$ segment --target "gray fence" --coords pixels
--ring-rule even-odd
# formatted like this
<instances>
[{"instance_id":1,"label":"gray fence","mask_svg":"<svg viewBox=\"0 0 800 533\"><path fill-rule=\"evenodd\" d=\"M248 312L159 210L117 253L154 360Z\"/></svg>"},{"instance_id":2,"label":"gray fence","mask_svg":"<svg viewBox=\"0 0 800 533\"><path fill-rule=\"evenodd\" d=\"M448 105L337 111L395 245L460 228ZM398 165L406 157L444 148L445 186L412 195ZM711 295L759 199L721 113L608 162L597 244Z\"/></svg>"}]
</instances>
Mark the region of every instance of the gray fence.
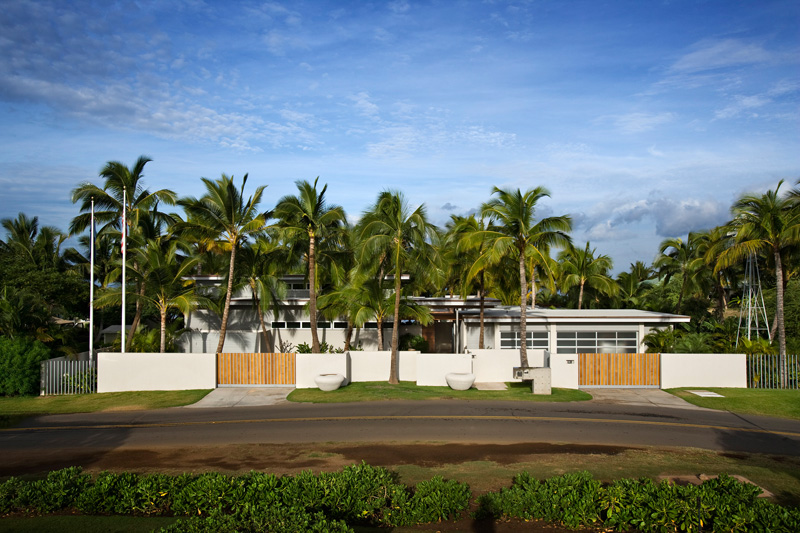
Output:
<instances>
[{"instance_id":1,"label":"gray fence","mask_svg":"<svg viewBox=\"0 0 800 533\"><path fill-rule=\"evenodd\" d=\"M800 368L798 355L786 355L782 363L779 355L747 355L747 380L749 388L768 389L800 389Z\"/></svg>"},{"instance_id":2,"label":"gray fence","mask_svg":"<svg viewBox=\"0 0 800 533\"><path fill-rule=\"evenodd\" d=\"M41 395L55 395L97 393L97 361L79 361L67 360L59 358L41 362Z\"/></svg>"}]
</instances>

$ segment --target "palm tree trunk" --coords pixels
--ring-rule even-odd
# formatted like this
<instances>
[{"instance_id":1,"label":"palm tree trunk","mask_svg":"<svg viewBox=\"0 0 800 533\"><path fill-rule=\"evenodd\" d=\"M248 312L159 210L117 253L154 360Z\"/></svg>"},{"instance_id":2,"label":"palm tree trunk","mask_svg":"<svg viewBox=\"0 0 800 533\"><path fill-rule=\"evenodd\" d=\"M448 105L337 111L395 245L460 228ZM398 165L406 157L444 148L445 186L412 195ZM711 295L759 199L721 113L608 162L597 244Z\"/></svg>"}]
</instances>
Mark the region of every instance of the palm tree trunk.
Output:
<instances>
[{"instance_id":1,"label":"palm tree trunk","mask_svg":"<svg viewBox=\"0 0 800 533\"><path fill-rule=\"evenodd\" d=\"M162 306L160 310L160 353L165 353L166 349L166 308Z\"/></svg>"},{"instance_id":2,"label":"palm tree trunk","mask_svg":"<svg viewBox=\"0 0 800 533\"><path fill-rule=\"evenodd\" d=\"M784 389L788 383L787 376L786 345L784 311L784 295L783 272L780 250L775 246L774 250L776 274L776 298L777 302L776 309L776 316L778 327L779 359L781 385Z\"/></svg>"},{"instance_id":3,"label":"palm tree trunk","mask_svg":"<svg viewBox=\"0 0 800 533\"><path fill-rule=\"evenodd\" d=\"M384 348L383 324L382 318L378 318L376 322L377 324L378 347L378 351L382 351Z\"/></svg>"},{"instance_id":4,"label":"palm tree trunk","mask_svg":"<svg viewBox=\"0 0 800 533\"><path fill-rule=\"evenodd\" d=\"M524 254L524 249L520 248L519 270L520 276L520 363L522 367L528 367L527 348L527 333L526 329L527 323L527 296L528 288Z\"/></svg>"},{"instance_id":5,"label":"palm tree trunk","mask_svg":"<svg viewBox=\"0 0 800 533\"><path fill-rule=\"evenodd\" d=\"M580 285L579 293L578 306L578 310L582 310L582 302L584 291L584 280L581 280Z\"/></svg>"},{"instance_id":6,"label":"palm tree trunk","mask_svg":"<svg viewBox=\"0 0 800 533\"><path fill-rule=\"evenodd\" d=\"M138 327L141 320L142 310L143 307L141 301L146 289L145 284L142 282L139 287L138 298L136 302L136 309L134 317L130 327L128 336L126 340L126 352L130 352L135 332Z\"/></svg>"},{"instance_id":7,"label":"palm tree trunk","mask_svg":"<svg viewBox=\"0 0 800 533\"><path fill-rule=\"evenodd\" d=\"M268 353L274 350L270 346L268 334L265 323L263 313L260 307L260 299L258 296L254 280L250 279L249 282L250 284L254 302L254 306L258 314L262 333L262 345L261 349L262 353Z\"/></svg>"},{"instance_id":8,"label":"palm tree trunk","mask_svg":"<svg viewBox=\"0 0 800 533\"><path fill-rule=\"evenodd\" d=\"M395 266L395 302L392 335L389 384L399 384L398 371L398 354L399 338L400 316L401 290L401 277L402 271L400 261L400 240L398 235L397 248Z\"/></svg>"},{"instance_id":9,"label":"palm tree trunk","mask_svg":"<svg viewBox=\"0 0 800 533\"><path fill-rule=\"evenodd\" d=\"M217 346L216 353L222 353L227 330L228 320L233 287L236 250L236 243L232 243L231 252L227 290L220 331L219 341Z\"/></svg>"},{"instance_id":10,"label":"palm tree trunk","mask_svg":"<svg viewBox=\"0 0 800 533\"><path fill-rule=\"evenodd\" d=\"M485 296L484 291L484 274L482 271L480 275L479 296L480 317L479 322L479 349L484 349L484 334L485 330L484 321Z\"/></svg>"},{"instance_id":11,"label":"palm tree trunk","mask_svg":"<svg viewBox=\"0 0 800 533\"><path fill-rule=\"evenodd\" d=\"M310 289L309 294L309 310L312 341L312 353L320 353L320 344L317 331L317 305L316 280L315 236L313 232L309 231L309 285Z\"/></svg>"},{"instance_id":12,"label":"palm tree trunk","mask_svg":"<svg viewBox=\"0 0 800 533\"><path fill-rule=\"evenodd\" d=\"M350 347L353 330L353 325L352 323L348 318L345 338L344 349L345 353L350 350Z\"/></svg>"}]
</instances>

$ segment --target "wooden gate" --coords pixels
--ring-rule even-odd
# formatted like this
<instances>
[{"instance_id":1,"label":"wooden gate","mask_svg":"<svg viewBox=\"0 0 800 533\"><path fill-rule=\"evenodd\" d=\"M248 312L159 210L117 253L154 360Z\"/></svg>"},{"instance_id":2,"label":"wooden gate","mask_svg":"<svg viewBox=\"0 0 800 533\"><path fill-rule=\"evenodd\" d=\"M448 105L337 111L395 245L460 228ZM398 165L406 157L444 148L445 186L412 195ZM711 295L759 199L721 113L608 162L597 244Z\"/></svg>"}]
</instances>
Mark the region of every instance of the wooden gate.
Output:
<instances>
[{"instance_id":1,"label":"wooden gate","mask_svg":"<svg viewBox=\"0 0 800 533\"><path fill-rule=\"evenodd\" d=\"M650 388L660 388L661 381L660 362L660 354L654 353L638 353L634 354L579 354L579 386L583 387Z\"/></svg>"},{"instance_id":2,"label":"wooden gate","mask_svg":"<svg viewBox=\"0 0 800 533\"><path fill-rule=\"evenodd\" d=\"M295 353L218 353L217 358L217 380L218 386L243 386L294 385L296 381Z\"/></svg>"}]
</instances>

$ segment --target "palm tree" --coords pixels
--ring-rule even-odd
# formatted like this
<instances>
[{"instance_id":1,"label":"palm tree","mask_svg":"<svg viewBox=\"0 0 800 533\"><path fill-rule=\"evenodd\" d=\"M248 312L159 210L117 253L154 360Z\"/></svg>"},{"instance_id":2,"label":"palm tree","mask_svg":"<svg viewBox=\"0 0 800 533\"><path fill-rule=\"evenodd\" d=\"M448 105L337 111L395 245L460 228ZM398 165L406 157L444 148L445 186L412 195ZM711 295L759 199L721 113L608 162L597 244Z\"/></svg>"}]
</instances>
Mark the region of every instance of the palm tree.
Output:
<instances>
[{"instance_id":1,"label":"palm tree","mask_svg":"<svg viewBox=\"0 0 800 533\"><path fill-rule=\"evenodd\" d=\"M146 235L137 240L143 242L155 236L153 232L160 233L161 226L172 224L175 218L158 210L159 203L174 205L178 199L176 193L168 189L162 189L152 192L144 188L144 169L146 164L152 160L146 156L140 156L131 168L118 161L108 161L99 174L105 180L101 188L89 182L82 183L72 191L72 203L81 202L80 214L71 221L70 234L75 235L84 231L91 223L92 202L94 201L94 221L101 226L98 235L115 230L120 231L120 241L123 234L130 234L134 243L140 230L147 225L151 231L145 231ZM143 295L146 290L140 280L137 292L135 315L131 323L125 351L129 351L132 345L134 334L141 319ZM123 210L125 214L127 228L123 231L121 227Z\"/></svg>"},{"instance_id":2,"label":"palm tree","mask_svg":"<svg viewBox=\"0 0 800 533\"><path fill-rule=\"evenodd\" d=\"M704 232L700 232L696 234L698 256L702 258L705 265L713 269L711 282L717 299L716 312L717 321L722 322L728 306L726 288L730 286L730 269L725 268L717 269L716 265L720 255L731 243L732 238L729 234L729 229L723 225Z\"/></svg>"},{"instance_id":3,"label":"palm tree","mask_svg":"<svg viewBox=\"0 0 800 533\"><path fill-rule=\"evenodd\" d=\"M406 272L420 279L429 276L436 276L439 272L439 258L433 245L438 236L435 227L428 221L424 205L412 210L401 193L397 191L383 191L379 196L373 207L364 214L357 230L361 246L358 256L360 267L364 270L371 270L374 274L384 264L393 271L394 291L394 303L390 374L389 383L398 384L398 353L402 295L401 280Z\"/></svg>"},{"instance_id":4,"label":"palm tree","mask_svg":"<svg viewBox=\"0 0 800 533\"><path fill-rule=\"evenodd\" d=\"M680 276L680 289L676 309L677 314L681 312L683 299L688 290L693 291L698 288L700 279L695 278L704 266L702 257L698 257L695 233L690 233L686 241L679 238L671 238L663 240L659 248L659 255L654 263L654 267L658 269L659 275L664 276L665 286L674 275Z\"/></svg>"},{"instance_id":5,"label":"palm tree","mask_svg":"<svg viewBox=\"0 0 800 533\"><path fill-rule=\"evenodd\" d=\"M21 257L25 263L37 268L43 268L50 267L61 271L67 266L61 252L61 246L68 237L55 227L47 226L39 227L38 217L29 218L23 213L19 213L16 219L4 218L0 223L7 233L6 240L0 240L0 250Z\"/></svg>"},{"instance_id":6,"label":"palm tree","mask_svg":"<svg viewBox=\"0 0 800 533\"><path fill-rule=\"evenodd\" d=\"M312 353L319 353L320 345L317 330L318 252L324 241L329 245L342 241L344 237L342 230L345 224L345 214L342 207L325 203L326 184L319 192L317 187L318 177L312 184L307 181L297 181L296 185L299 191L297 196L288 195L280 199L272 215L278 222L273 226L282 242L294 250L297 255L303 255L306 263L309 283L309 310L312 340Z\"/></svg>"},{"instance_id":7,"label":"palm tree","mask_svg":"<svg viewBox=\"0 0 800 533\"><path fill-rule=\"evenodd\" d=\"M489 219L496 225L496 229L488 229L483 232L476 232L474 238L487 238L491 243L477 260L470 271L471 275L477 272L486 266L499 263L504 257L513 256L519 264L520 288L520 356L521 366L528 367L526 338L528 283L528 262L546 268L550 261L549 252L551 246L567 246L572 242L567 234L571 227L571 218L567 215L544 218L536 222L534 217L536 205L542 198L549 197L549 192L542 186L522 192L519 188L515 191L494 187L492 193L497 196L481 206L481 216ZM531 285L531 294L536 296L535 277Z\"/></svg>"},{"instance_id":8,"label":"palm tree","mask_svg":"<svg viewBox=\"0 0 800 533\"><path fill-rule=\"evenodd\" d=\"M242 248L238 262L241 267L239 277L241 282L249 286L254 308L257 311L262 332L262 351L274 349L270 341L264 317L268 313L277 307L280 300L286 296L286 285L280 278L280 272L279 265L284 255L274 242L269 240L265 235L259 235L253 244Z\"/></svg>"},{"instance_id":9,"label":"palm tree","mask_svg":"<svg viewBox=\"0 0 800 533\"><path fill-rule=\"evenodd\" d=\"M784 311L784 255L793 249L800 241L800 209L793 194L780 195L781 180L775 189L768 191L762 195L746 194L739 198L732 207L734 217L728 226L735 232L734 243L720 254L716 269L725 268L743 260L750 255L765 254L774 261L776 280L776 318L782 383L785 384L787 379L786 364L786 341Z\"/></svg>"},{"instance_id":10,"label":"palm tree","mask_svg":"<svg viewBox=\"0 0 800 533\"><path fill-rule=\"evenodd\" d=\"M188 249L187 245L177 239L150 239L143 245L133 250L137 267L132 273L143 280L148 292L135 297L141 299L143 304L151 306L158 311L160 319L160 352L164 353L166 348L167 313L174 308L185 314L204 303L206 299L196 294L193 284L184 280L200 260L200 257L185 257L181 255ZM121 289L105 290L96 300L98 306L118 305L121 301Z\"/></svg>"},{"instance_id":11,"label":"palm tree","mask_svg":"<svg viewBox=\"0 0 800 533\"><path fill-rule=\"evenodd\" d=\"M189 229L193 232L223 242L230 255L227 279L227 291L225 297L219 340L216 352L221 354L226 335L235 274L236 254L238 249L248 237L262 231L267 215L257 211L266 186L259 186L253 195L245 199L244 190L248 177L247 173L243 178L241 187L237 190L233 176L222 175L218 180L202 179L207 192L199 199L192 197L183 198L178 202L184 209L189 220L178 225L178 230Z\"/></svg>"},{"instance_id":12,"label":"palm tree","mask_svg":"<svg viewBox=\"0 0 800 533\"><path fill-rule=\"evenodd\" d=\"M614 296L619 290L619 286L606 274L613 266L611 258L606 255L595 256L595 249L591 249L588 241L584 249L580 249L570 246L559 254L560 265L562 272L562 287L566 291L575 286L579 286L578 303L577 310L582 309L583 298L585 288L595 289L608 296Z\"/></svg>"},{"instance_id":13,"label":"palm tree","mask_svg":"<svg viewBox=\"0 0 800 533\"><path fill-rule=\"evenodd\" d=\"M485 349L485 312L486 278L493 265L479 264L474 271L473 267L489 245L489 241L486 237L487 224L483 218L477 219L473 214L468 217L451 217L452 224L445 242L446 249L454 251L464 265L461 271L462 283L469 288L476 283L479 300L479 332L478 349Z\"/></svg>"}]
</instances>

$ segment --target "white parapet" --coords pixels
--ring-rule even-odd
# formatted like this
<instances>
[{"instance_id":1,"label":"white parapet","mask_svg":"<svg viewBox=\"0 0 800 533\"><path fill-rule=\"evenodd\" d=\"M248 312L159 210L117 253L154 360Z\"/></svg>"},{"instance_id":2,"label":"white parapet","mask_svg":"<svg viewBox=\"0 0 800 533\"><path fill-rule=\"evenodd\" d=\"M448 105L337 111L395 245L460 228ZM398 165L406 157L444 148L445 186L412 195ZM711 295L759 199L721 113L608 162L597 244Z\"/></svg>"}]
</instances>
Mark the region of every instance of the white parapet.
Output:
<instances>
[{"instance_id":1,"label":"white parapet","mask_svg":"<svg viewBox=\"0 0 800 533\"><path fill-rule=\"evenodd\" d=\"M296 353L296 388L318 388L314 378L321 374L340 374L345 377L343 385L349 384L351 375L350 366L350 361L347 353L323 354L318 354Z\"/></svg>"},{"instance_id":2,"label":"white parapet","mask_svg":"<svg viewBox=\"0 0 800 533\"><path fill-rule=\"evenodd\" d=\"M501 349L473 349L469 351L473 356L473 372L476 377L476 382L482 383L522 381L513 377L513 368L521 366L519 350ZM528 354L528 367L545 367L545 349L529 349Z\"/></svg>"},{"instance_id":3,"label":"white parapet","mask_svg":"<svg viewBox=\"0 0 800 533\"><path fill-rule=\"evenodd\" d=\"M98 393L130 391L213 389L217 386L216 363L216 353L99 353L97 357L98 363Z\"/></svg>"},{"instance_id":4,"label":"white parapet","mask_svg":"<svg viewBox=\"0 0 800 533\"><path fill-rule=\"evenodd\" d=\"M420 354L417 358L417 385L422 386L447 386L446 375L449 373L472 373L472 358L470 354Z\"/></svg>"},{"instance_id":5,"label":"white parapet","mask_svg":"<svg viewBox=\"0 0 800 533\"><path fill-rule=\"evenodd\" d=\"M661 354L661 389L684 387L716 387L747 388L746 356L744 354Z\"/></svg>"},{"instance_id":6,"label":"white parapet","mask_svg":"<svg viewBox=\"0 0 800 533\"><path fill-rule=\"evenodd\" d=\"M553 388L579 389L579 364L578 355L572 354L551 354L550 358L551 378L551 383Z\"/></svg>"}]
</instances>

